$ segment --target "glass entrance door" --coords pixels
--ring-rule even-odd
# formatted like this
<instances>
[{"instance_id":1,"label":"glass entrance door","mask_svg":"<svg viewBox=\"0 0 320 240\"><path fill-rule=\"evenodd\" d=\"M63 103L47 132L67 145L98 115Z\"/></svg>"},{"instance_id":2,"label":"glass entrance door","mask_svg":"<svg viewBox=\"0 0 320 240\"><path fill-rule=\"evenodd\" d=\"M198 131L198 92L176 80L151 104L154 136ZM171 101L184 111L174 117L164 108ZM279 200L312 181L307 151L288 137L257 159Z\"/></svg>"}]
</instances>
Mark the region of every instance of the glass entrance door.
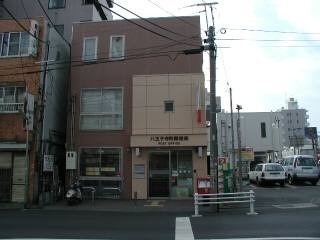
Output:
<instances>
[{"instance_id":1,"label":"glass entrance door","mask_svg":"<svg viewBox=\"0 0 320 240\"><path fill-rule=\"evenodd\" d=\"M169 197L169 181L170 173L169 156L170 158L169 152L156 152L150 153L149 160L149 197Z\"/></svg>"}]
</instances>

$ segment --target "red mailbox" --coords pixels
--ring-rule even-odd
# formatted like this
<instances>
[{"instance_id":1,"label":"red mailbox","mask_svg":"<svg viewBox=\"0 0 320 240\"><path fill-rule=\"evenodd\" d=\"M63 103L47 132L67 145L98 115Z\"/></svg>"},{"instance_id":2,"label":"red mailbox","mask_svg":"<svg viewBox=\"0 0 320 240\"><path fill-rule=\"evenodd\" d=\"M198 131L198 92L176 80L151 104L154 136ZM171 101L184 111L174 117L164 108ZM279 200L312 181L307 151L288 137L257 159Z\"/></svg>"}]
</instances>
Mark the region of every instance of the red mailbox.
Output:
<instances>
[{"instance_id":1,"label":"red mailbox","mask_svg":"<svg viewBox=\"0 0 320 240\"><path fill-rule=\"evenodd\" d=\"M206 176L207 177L197 177L197 193L200 194L206 194L210 192L211 185L210 182L210 177Z\"/></svg>"}]
</instances>

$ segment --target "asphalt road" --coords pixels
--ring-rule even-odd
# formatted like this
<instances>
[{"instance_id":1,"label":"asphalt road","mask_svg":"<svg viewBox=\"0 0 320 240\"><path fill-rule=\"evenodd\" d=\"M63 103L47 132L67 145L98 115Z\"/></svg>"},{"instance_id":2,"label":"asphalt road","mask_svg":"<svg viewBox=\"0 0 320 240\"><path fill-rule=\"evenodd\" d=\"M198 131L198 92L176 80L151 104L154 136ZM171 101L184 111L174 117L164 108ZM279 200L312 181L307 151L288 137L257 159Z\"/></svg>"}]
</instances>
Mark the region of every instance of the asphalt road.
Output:
<instances>
[{"instance_id":1,"label":"asphalt road","mask_svg":"<svg viewBox=\"0 0 320 240\"><path fill-rule=\"evenodd\" d=\"M257 200L255 210L260 214L252 216L245 215L249 207L245 205L233 206L226 206L220 209L219 213L214 212L204 213L202 217L192 218L189 213L151 212L138 213L83 211L77 211L67 210L63 211L33 210L22 211L18 210L0 210L0 238L36 238L111 239L204 239L231 238L239 238L248 237L252 238L267 237L316 237L320 237L320 186L311 186L307 185L297 186L287 186L283 188L277 186L259 187L252 185L250 186L255 192ZM181 217L187 217L190 224L188 231L183 228L177 235L176 222ZM182 221L182 225L188 226ZM188 235L181 237L183 233Z\"/></svg>"}]
</instances>

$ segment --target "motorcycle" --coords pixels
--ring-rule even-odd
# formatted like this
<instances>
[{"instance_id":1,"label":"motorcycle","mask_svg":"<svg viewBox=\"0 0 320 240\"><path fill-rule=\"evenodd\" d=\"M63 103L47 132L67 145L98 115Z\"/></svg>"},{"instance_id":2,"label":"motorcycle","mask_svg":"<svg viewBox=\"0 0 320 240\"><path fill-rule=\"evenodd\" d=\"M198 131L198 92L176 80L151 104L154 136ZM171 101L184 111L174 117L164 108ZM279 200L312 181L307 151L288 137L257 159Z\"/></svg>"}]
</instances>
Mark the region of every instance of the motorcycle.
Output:
<instances>
[{"instance_id":1,"label":"motorcycle","mask_svg":"<svg viewBox=\"0 0 320 240\"><path fill-rule=\"evenodd\" d=\"M70 206L75 204L83 202L82 201L82 187L79 181L77 181L72 184L71 185L66 194L66 197L68 205L70 205Z\"/></svg>"}]
</instances>

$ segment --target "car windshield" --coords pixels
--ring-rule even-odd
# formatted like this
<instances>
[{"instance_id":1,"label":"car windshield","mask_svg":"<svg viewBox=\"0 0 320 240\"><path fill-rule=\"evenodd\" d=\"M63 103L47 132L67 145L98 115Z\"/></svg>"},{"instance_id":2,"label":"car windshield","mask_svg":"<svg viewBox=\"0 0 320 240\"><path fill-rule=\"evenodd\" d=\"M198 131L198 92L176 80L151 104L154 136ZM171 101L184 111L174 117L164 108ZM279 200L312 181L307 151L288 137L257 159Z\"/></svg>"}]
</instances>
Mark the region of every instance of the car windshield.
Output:
<instances>
[{"instance_id":1,"label":"car windshield","mask_svg":"<svg viewBox=\"0 0 320 240\"><path fill-rule=\"evenodd\" d=\"M316 166L316 164L314 160L315 159L308 157L310 158L304 157L299 157L297 160L297 166Z\"/></svg>"},{"instance_id":2,"label":"car windshield","mask_svg":"<svg viewBox=\"0 0 320 240\"><path fill-rule=\"evenodd\" d=\"M282 166L278 165L266 165L265 167L265 171L283 171L284 170Z\"/></svg>"}]
</instances>

